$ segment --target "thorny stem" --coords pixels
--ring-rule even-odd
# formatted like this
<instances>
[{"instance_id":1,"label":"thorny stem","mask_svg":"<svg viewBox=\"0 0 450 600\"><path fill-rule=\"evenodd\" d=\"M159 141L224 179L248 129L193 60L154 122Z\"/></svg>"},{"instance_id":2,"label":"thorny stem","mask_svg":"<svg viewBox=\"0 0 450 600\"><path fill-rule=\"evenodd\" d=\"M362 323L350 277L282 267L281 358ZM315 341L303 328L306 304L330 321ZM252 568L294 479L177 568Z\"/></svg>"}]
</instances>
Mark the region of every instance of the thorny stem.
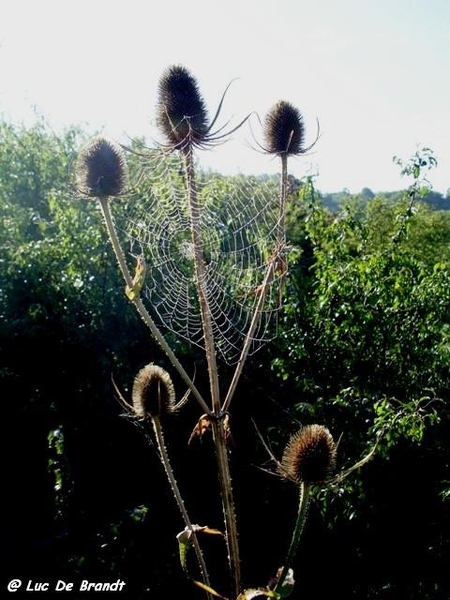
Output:
<instances>
[{"instance_id":1,"label":"thorny stem","mask_svg":"<svg viewBox=\"0 0 450 600\"><path fill-rule=\"evenodd\" d=\"M244 345L225 399L222 408L223 412L227 411L231 402L248 356L254 333L260 321L268 288L273 281L277 263L281 260L280 255L285 245L285 210L287 194L287 155L283 154L281 157L281 177L279 197L279 216L277 224L276 243L274 252L268 266L261 288L250 325L244 341Z\"/></svg>"},{"instance_id":2,"label":"thorny stem","mask_svg":"<svg viewBox=\"0 0 450 600\"><path fill-rule=\"evenodd\" d=\"M206 271L201 233L201 211L198 199L193 156L192 145L188 144L183 150L183 155L186 179L186 183L190 215L192 240L194 248L195 278L196 282L201 314L204 338L204 343L209 374L213 414L218 415L220 410L220 394L214 337L212 325L212 321L207 290Z\"/></svg>"},{"instance_id":3,"label":"thorny stem","mask_svg":"<svg viewBox=\"0 0 450 600\"><path fill-rule=\"evenodd\" d=\"M209 577L204 559L195 530L192 524L176 481L164 441L163 432L160 419L157 415L151 419L159 451L161 461L163 465L173 493L179 509L181 513L187 529L190 531L192 543L195 551L202 575L203 580L206 585L210 587ZM208 593L209 600L212 600L212 596Z\"/></svg>"},{"instance_id":4,"label":"thorny stem","mask_svg":"<svg viewBox=\"0 0 450 600\"><path fill-rule=\"evenodd\" d=\"M293 534L286 558L280 575L277 583L274 589L275 593L279 591L282 587L290 568L295 555L300 538L303 530L307 515L309 504L309 499L310 485L305 482L301 482L299 488L299 504L296 522Z\"/></svg>"},{"instance_id":5,"label":"thorny stem","mask_svg":"<svg viewBox=\"0 0 450 600\"><path fill-rule=\"evenodd\" d=\"M234 588L234 597L237 598L241 591L241 583L240 560L237 527L233 491L227 451L227 444L224 426L223 419L213 419L212 424L213 435L216 452L216 458L218 467L225 526L226 530L226 538L228 553L228 557Z\"/></svg>"},{"instance_id":6,"label":"thorny stem","mask_svg":"<svg viewBox=\"0 0 450 600\"><path fill-rule=\"evenodd\" d=\"M214 441L224 515L229 562L234 588L234 597L238 596L241 590L240 563L237 528L235 510L227 450L227 445L221 410L219 382L212 320L207 290L206 271L201 233L201 209L198 200L192 145L188 144L182 151L184 162L189 209L190 213L192 240L194 248L194 256L197 290L200 306L203 327L204 341L210 384L213 417L212 424Z\"/></svg>"},{"instance_id":7,"label":"thorny stem","mask_svg":"<svg viewBox=\"0 0 450 600\"><path fill-rule=\"evenodd\" d=\"M139 295L130 301L132 301L144 322L150 330L153 336L165 353L173 366L196 398L205 413L211 414L211 411L200 393L159 330L145 307ZM122 274L127 286L131 288L133 285L132 280L119 239L118 238L112 216L108 197L103 197L99 199L110 240L120 267Z\"/></svg>"}]
</instances>

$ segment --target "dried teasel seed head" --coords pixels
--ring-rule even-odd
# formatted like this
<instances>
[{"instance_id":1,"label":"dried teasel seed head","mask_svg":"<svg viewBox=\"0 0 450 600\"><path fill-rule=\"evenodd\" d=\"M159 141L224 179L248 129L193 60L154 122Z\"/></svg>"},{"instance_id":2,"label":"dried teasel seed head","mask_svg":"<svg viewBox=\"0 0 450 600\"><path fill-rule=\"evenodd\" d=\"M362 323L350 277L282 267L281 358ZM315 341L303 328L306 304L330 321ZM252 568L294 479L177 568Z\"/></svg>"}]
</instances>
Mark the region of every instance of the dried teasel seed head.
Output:
<instances>
[{"instance_id":1,"label":"dried teasel seed head","mask_svg":"<svg viewBox=\"0 0 450 600\"><path fill-rule=\"evenodd\" d=\"M132 391L132 401L136 416L141 417L156 417L173 412L175 404L175 392L173 384L169 374L162 368L153 364L148 364L139 371L134 380Z\"/></svg>"},{"instance_id":2,"label":"dried teasel seed head","mask_svg":"<svg viewBox=\"0 0 450 600\"><path fill-rule=\"evenodd\" d=\"M207 111L196 80L184 66L176 65L168 68L163 74L159 82L156 123L168 140L170 145L175 149L183 146L188 143L200 145L209 132Z\"/></svg>"},{"instance_id":3,"label":"dried teasel seed head","mask_svg":"<svg viewBox=\"0 0 450 600\"><path fill-rule=\"evenodd\" d=\"M286 447L282 458L280 471L282 476L297 483L303 482L308 483L318 483L327 480L332 474L335 468L336 456L336 445L331 434L327 428L321 425L313 424L304 427L291 437Z\"/></svg>"},{"instance_id":4,"label":"dried teasel seed head","mask_svg":"<svg viewBox=\"0 0 450 600\"><path fill-rule=\"evenodd\" d=\"M77 169L77 189L84 195L89 197L104 198L111 196L119 196L123 194L125 190L128 178L128 171L124 153L121 147L116 143L101 136L96 136L89 141L81 150L78 158Z\"/></svg>"},{"instance_id":5,"label":"dried teasel seed head","mask_svg":"<svg viewBox=\"0 0 450 600\"><path fill-rule=\"evenodd\" d=\"M266 149L268 153L279 155L297 155L305 152L304 144L305 138L305 131L303 117L299 110L291 104L285 101L280 101L271 108L266 117L264 130Z\"/></svg>"}]
</instances>

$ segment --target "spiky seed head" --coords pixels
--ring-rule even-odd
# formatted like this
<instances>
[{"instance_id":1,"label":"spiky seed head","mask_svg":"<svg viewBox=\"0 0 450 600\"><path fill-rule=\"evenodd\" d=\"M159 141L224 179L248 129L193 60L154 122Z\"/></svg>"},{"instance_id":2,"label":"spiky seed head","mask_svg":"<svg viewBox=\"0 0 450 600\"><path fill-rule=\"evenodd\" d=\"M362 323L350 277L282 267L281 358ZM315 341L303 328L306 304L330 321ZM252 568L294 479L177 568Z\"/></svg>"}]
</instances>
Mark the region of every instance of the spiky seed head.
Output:
<instances>
[{"instance_id":1,"label":"spiky seed head","mask_svg":"<svg viewBox=\"0 0 450 600\"><path fill-rule=\"evenodd\" d=\"M136 416L141 417L157 417L173 412L175 404L175 392L173 384L169 374L162 368L153 364L148 364L138 372L133 383L132 396L132 401Z\"/></svg>"},{"instance_id":2,"label":"spiky seed head","mask_svg":"<svg viewBox=\"0 0 450 600\"><path fill-rule=\"evenodd\" d=\"M186 68L180 65L175 65L166 69L159 82L158 93L157 112L156 123L174 149L182 146L187 143L200 144L208 132L208 118L207 111L196 80Z\"/></svg>"},{"instance_id":3,"label":"spiky seed head","mask_svg":"<svg viewBox=\"0 0 450 600\"><path fill-rule=\"evenodd\" d=\"M265 146L267 151L272 154L280 155L296 155L301 154L305 151L304 147L305 133L303 117L298 109L288 102L284 101L280 101L271 108L266 117L264 130L265 138Z\"/></svg>"},{"instance_id":4,"label":"spiky seed head","mask_svg":"<svg viewBox=\"0 0 450 600\"><path fill-rule=\"evenodd\" d=\"M128 171L125 156L121 147L116 143L101 136L94 136L81 150L78 158L77 169L77 186L79 191L84 195L91 197L103 198L111 196L118 196L124 193L128 178Z\"/></svg>"},{"instance_id":5,"label":"spiky seed head","mask_svg":"<svg viewBox=\"0 0 450 600\"><path fill-rule=\"evenodd\" d=\"M336 445L331 434L327 428L321 425L313 424L304 427L291 437L285 449L281 463L281 474L288 479L296 482L317 483L327 480L332 474L335 468L336 456Z\"/></svg>"}]
</instances>

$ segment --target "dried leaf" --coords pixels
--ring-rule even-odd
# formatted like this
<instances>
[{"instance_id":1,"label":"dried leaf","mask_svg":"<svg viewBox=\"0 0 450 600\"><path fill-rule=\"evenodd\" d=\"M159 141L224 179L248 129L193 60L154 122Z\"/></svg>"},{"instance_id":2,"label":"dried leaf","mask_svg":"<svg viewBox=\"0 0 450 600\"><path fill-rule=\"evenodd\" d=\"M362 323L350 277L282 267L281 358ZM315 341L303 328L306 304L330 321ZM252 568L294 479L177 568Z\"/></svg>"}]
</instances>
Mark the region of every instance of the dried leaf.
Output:
<instances>
[{"instance_id":1,"label":"dried leaf","mask_svg":"<svg viewBox=\"0 0 450 600\"><path fill-rule=\"evenodd\" d=\"M135 273L132 280L132 285L131 287L127 285L125 289L126 296L131 300L133 300L138 297L143 286L145 282L146 270L146 264L144 256L142 255L137 257L137 261L135 269Z\"/></svg>"},{"instance_id":2,"label":"dried leaf","mask_svg":"<svg viewBox=\"0 0 450 600\"><path fill-rule=\"evenodd\" d=\"M194 428L190 436L188 442L189 446L193 440L197 437L202 438L205 433L211 429L211 418L208 414L203 414Z\"/></svg>"},{"instance_id":3,"label":"dried leaf","mask_svg":"<svg viewBox=\"0 0 450 600\"><path fill-rule=\"evenodd\" d=\"M211 535L218 535L223 536L223 533L216 529L212 529L207 526L192 525L192 528L187 527L176 536L179 544L180 562L184 572L195 585L212 595L223 600L229 600L209 586L196 580L189 574L187 566L187 555L189 550L192 545L192 537L193 533L203 533Z\"/></svg>"}]
</instances>

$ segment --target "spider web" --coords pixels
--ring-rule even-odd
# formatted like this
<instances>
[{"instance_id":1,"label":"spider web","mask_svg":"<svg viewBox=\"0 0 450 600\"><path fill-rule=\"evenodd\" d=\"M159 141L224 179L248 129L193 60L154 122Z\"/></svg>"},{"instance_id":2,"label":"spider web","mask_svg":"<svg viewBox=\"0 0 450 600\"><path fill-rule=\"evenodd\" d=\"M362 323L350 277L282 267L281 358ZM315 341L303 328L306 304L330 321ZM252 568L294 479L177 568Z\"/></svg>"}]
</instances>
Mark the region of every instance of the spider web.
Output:
<instances>
[{"instance_id":1,"label":"spider web","mask_svg":"<svg viewBox=\"0 0 450 600\"><path fill-rule=\"evenodd\" d=\"M254 314L271 258L276 250L276 234L279 216L278 195L278 182L273 179L252 178L247 176L228 177L202 174L198 177L197 188L200 207L200 223L205 269L204 287L209 306L216 349L228 364L238 360ZM160 152L154 152L145 159L139 184L139 203L133 203L126 221L125 232L130 242L130 254L143 254L147 265L146 284L143 294L143 299L160 324L184 339L203 348L203 329L196 283L194 255L188 200L184 182L182 160L176 155L162 156ZM276 316L281 304L280 298L284 275L274 273L266 291L261 317L252 336L250 354L276 335Z\"/></svg>"}]
</instances>

